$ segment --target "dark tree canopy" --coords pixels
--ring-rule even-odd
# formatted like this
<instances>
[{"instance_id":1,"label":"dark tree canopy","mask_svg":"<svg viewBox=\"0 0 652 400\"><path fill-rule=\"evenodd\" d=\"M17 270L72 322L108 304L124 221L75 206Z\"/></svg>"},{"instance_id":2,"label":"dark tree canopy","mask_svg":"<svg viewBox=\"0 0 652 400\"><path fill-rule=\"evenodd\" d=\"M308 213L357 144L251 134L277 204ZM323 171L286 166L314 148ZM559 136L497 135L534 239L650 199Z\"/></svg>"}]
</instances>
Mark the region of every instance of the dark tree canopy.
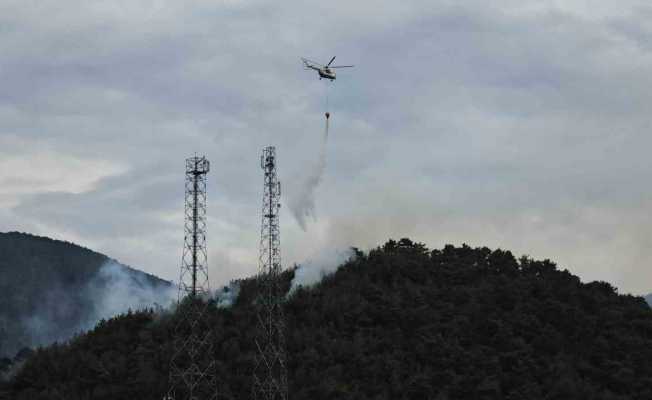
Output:
<instances>
[{"instance_id":1,"label":"dark tree canopy","mask_svg":"<svg viewBox=\"0 0 652 400\"><path fill-rule=\"evenodd\" d=\"M519 261L508 251L449 246L431 251L422 244L405 239L389 242L366 254L360 253L315 287L296 291L286 303L290 395L292 399L516 399L605 399L652 399L652 312L642 297L618 295L612 286L604 282L581 283L579 279L548 260L535 261L523 256ZM177 315L143 310L102 321L94 330L67 343L37 350L4 390L11 399L161 399L166 388L170 350L170 334ZM223 398L248 399L252 372L255 280L242 280L240 296L232 308L210 307L207 317L216 330L215 356L218 360ZM283 275L288 288L294 271Z\"/></svg>"}]
</instances>

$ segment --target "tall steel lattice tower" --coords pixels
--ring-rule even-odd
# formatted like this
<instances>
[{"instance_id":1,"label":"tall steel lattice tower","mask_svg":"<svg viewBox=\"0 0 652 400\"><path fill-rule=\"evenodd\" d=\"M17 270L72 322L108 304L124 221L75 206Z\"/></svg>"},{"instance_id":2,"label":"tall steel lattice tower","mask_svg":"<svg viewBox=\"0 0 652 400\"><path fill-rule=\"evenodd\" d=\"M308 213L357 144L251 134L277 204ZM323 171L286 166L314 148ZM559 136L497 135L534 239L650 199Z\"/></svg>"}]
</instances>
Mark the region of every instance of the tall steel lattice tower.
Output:
<instances>
[{"instance_id":1,"label":"tall steel lattice tower","mask_svg":"<svg viewBox=\"0 0 652 400\"><path fill-rule=\"evenodd\" d=\"M271 146L264 149L261 159L261 166L264 171L264 191L262 211L262 220L259 263L259 292L256 303L257 307L258 325L256 335L256 343L257 351L255 362L253 380L253 400L286 400L288 396L285 346L284 335L284 320L282 307L284 298L280 285L281 265L279 216L281 187L276 174L276 148Z\"/></svg>"},{"instance_id":2,"label":"tall steel lattice tower","mask_svg":"<svg viewBox=\"0 0 652 400\"><path fill-rule=\"evenodd\" d=\"M174 350L170 367L170 383L167 400L212 400L217 398L217 381L213 351L213 341L212 330L206 320L207 299L210 293L208 273L206 242L206 176L209 171L209 161L204 157L197 156L186 159L185 200L185 222L184 245L180 274L177 315L178 319L174 333Z\"/></svg>"}]
</instances>

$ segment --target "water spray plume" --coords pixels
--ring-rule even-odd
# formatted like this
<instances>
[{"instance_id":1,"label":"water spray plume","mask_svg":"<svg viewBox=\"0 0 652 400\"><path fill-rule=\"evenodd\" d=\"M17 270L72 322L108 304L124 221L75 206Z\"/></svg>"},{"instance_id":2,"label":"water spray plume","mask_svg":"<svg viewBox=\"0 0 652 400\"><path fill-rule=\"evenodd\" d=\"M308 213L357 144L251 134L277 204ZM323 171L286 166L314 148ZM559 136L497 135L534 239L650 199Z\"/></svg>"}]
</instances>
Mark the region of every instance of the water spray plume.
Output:
<instances>
[{"instance_id":1,"label":"water spray plume","mask_svg":"<svg viewBox=\"0 0 652 400\"><path fill-rule=\"evenodd\" d=\"M299 182L297 191L289 199L288 203L291 211L301 228L306 232L306 218L311 217L313 220L316 219L315 210L315 192L322 180L324 171L326 166L326 153L329 130L329 121L330 113L326 112L326 119L325 128L320 147L317 162L307 172L307 173Z\"/></svg>"}]
</instances>

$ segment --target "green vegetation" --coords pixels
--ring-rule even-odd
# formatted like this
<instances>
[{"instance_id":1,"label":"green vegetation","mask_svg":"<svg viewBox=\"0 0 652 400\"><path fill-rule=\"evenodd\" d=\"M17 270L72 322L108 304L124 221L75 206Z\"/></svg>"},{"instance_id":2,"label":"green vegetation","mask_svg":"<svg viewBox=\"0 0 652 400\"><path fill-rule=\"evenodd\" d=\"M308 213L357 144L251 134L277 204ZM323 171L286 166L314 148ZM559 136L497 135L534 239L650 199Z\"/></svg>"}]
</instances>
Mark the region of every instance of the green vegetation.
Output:
<instances>
[{"instance_id":1,"label":"green vegetation","mask_svg":"<svg viewBox=\"0 0 652 400\"><path fill-rule=\"evenodd\" d=\"M297 290L286 302L290 394L292 399L515 399L582 399L652 399L652 312L643 298L618 295L613 287L604 282L582 283L567 271L559 271L551 261L516 260L508 251L449 246L432 252L420 244L405 239L388 243L344 264L338 271L313 288ZM170 347L170 335L176 315L145 310L125 314L99 324L94 330L67 343L36 350L4 390L8 399L161 399L166 388ZM218 360L224 398L248 399L252 367L254 314L252 304L256 288L255 280L242 280L240 296L232 308L210 307L207 317L216 330L215 356ZM294 271L283 275L288 288Z\"/></svg>"}]
</instances>

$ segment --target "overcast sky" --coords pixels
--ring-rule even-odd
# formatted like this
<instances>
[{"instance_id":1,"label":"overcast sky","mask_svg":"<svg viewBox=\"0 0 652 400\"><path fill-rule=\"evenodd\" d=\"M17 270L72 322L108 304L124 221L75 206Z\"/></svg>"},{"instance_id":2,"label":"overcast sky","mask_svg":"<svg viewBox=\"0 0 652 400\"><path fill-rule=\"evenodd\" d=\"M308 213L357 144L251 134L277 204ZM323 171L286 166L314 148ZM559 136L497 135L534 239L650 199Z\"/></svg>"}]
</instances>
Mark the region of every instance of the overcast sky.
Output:
<instances>
[{"instance_id":1,"label":"overcast sky","mask_svg":"<svg viewBox=\"0 0 652 400\"><path fill-rule=\"evenodd\" d=\"M0 231L24 231L77 243L164 278L177 280L183 240L184 159L196 153L208 156L212 168L208 178L208 222L210 275L213 286L256 272L262 186L259 156L264 145L277 145L279 174L286 194L292 192L304 172L316 163L328 92L332 118L324 179L317 191L316 218L304 233L285 206L281 211L282 247L286 267L324 249L352 245L367 249L405 235L436 249L447 243L506 248L518 255L552 259L586 281L607 280L624 292L639 294L652 292L652 174L650 106L652 102L652 5L647 1L434 1L207 1L203 0L111 1L0 0ZM356 64L355 69L341 70L333 84L318 80L315 72L302 70L300 56L326 62L335 54L339 63Z\"/></svg>"}]
</instances>

